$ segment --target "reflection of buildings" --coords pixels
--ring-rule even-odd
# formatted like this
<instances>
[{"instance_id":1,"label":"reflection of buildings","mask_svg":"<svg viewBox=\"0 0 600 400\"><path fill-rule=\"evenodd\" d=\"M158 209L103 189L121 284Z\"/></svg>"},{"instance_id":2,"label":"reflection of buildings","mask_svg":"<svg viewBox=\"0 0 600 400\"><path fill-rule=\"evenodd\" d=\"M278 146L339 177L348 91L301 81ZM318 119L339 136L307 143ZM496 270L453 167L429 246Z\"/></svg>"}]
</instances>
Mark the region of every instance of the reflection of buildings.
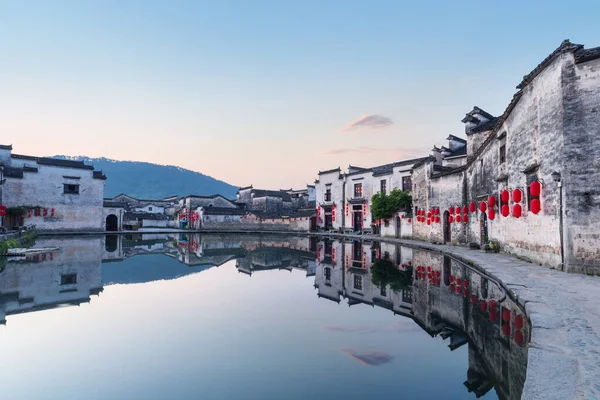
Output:
<instances>
[{"instance_id":1,"label":"reflection of buildings","mask_svg":"<svg viewBox=\"0 0 600 400\"><path fill-rule=\"evenodd\" d=\"M469 368L465 385L469 391L480 397L494 387L501 399L519 399L524 385L527 359L526 343L529 336L529 327L523 311L509 296L505 298L502 289L486 277L443 255L384 243L376 243L322 240L317 246L317 269L315 277L315 286L318 296L338 302L345 298L350 306L362 303L389 309L395 313L412 319L424 330L433 337L438 336L448 340L450 351L467 344L469 355ZM376 286L373 282L373 262L378 259L389 260L398 270L409 270L412 276L412 286L398 291L391 290L391 285Z\"/></svg>"},{"instance_id":2,"label":"reflection of buildings","mask_svg":"<svg viewBox=\"0 0 600 400\"><path fill-rule=\"evenodd\" d=\"M16 314L50 309L89 302L92 295L98 295L103 289L101 277L101 238L71 238L67 240L52 238L37 239L37 247L51 248L60 247L59 251L52 251L28 256L16 261L7 262L0 274L0 312L2 323L6 323L6 316Z\"/></svg>"}]
</instances>

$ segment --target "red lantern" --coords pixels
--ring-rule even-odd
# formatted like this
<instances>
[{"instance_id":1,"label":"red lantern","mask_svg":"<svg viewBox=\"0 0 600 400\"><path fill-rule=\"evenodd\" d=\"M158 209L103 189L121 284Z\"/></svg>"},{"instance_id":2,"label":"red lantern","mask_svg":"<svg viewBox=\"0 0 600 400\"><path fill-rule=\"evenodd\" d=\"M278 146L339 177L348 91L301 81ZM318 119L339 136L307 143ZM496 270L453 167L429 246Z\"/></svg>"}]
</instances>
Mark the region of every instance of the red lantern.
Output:
<instances>
[{"instance_id":1,"label":"red lantern","mask_svg":"<svg viewBox=\"0 0 600 400\"><path fill-rule=\"evenodd\" d=\"M440 214L440 210L441 209L437 208L435 210L435 215L439 215Z\"/></svg>"},{"instance_id":2,"label":"red lantern","mask_svg":"<svg viewBox=\"0 0 600 400\"><path fill-rule=\"evenodd\" d=\"M495 310L496 308L497 303L496 302L494 299L490 299L492 300L489 300L489 307L491 310Z\"/></svg>"},{"instance_id":3,"label":"red lantern","mask_svg":"<svg viewBox=\"0 0 600 400\"><path fill-rule=\"evenodd\" d=\"M488 201L489 208L490 207L495 207L496 203L496 199L495 196L491 195L493 196L489 196Z\"/></svg>"},{"instance_id":4,"label":"red lantern","mask_svg":"<svg viewBox=\"0 0 600 400\"><path fill-rule=\"evenodd\" d=\"M460 223L461 221L461 215L459 214L457 214L455 219L457 223Z\"/></svg>"},{"instance_id":5,"label":"red lantern","mask_svg":"<svg viewBox=\"0 0 600 400\"><path fill-rule=\"evenodd\" d=\"M450 207L449 210L449 214L454 214L454 207Z\"/></svg>"},{"instance_id":6,"label":"red lantern","mask_svg":"<svg viewBox=\"0 0 600 400\"><path fill-rule=\"evenodd\" d=\"M430 218L431 218L431 214L432 216L431 211L428 211L427 213L427 217Z\"/></svg>"},{"instance_id":7,"label":"red lantern","mask_svg":"<svg viewBox=\"0 0 600 400\"><path fill-rule=\"evenodd\" d=\"M472 213L476 211L476 204L473 202L471 202L469 206L469 211Z\"/></svg>"},{"instance_id":8,"label":"red lantern","mask_svg":"<svg viewBox=\"0 0 600 400\"><path fill-rule=\"evenodd\" d=\"M462 279L460 278L456 278L456 284L460 286L462 283Z\"/></svg>"},{"instance_id":9,"label":"red lantern","mask_svg":"<svg viewBox=\"0 0 600 400\"><path fill-rule=\"evenodd\" d=\"M431 221L428 217L427 221L427 225L431 225Z\"/></svg>"},{"instance_id":10,"label":"red lantern","mask_svg":"<svg viewBox=\"0 0 600 400\"><path fill-rule=\"evenodd\" d=\"M464 297L467 297L469 295L469 291L468 288L464 287L466 288L463 288L463 293Z\"/></svg>"},{"instance_id":11,"label":"red lantern","mask_svg":"<svg viewBox=\"0 0 600 400\"><path fill-rule=\"evenodd\" d=\"M477 296L473 295L471 295L470 298L470 303L473 304L473 305L477 303Z\"/></svg>"},{"instance_id":12,"label":"red lantern","mask_svg":"<svg viewBox=\"0 0 600 400\"><path fill-rule=\"evenodd\" d=\"M509 309L503 309L502 317L503 321L508 322L510 321L511 317L511 313Z\"/></svg>"},{"instance_id":13,"label":"red lantern","mask_svg":"<svg viewBox=\"0 0 600 400\"><path fill-rule=\"evenodd\" d=\"M436 278L440 278L440 271L435 271L435 274Z\"/></svg>"},{"instance_id":14,"label":"red lantern","mask_svg":"<svg viewBox=\"0 0 600 400\"><path fill-rule=\"evenodd\" d=\"M522 214L522 208L520 204L515 204L513 207L513 216L516 218L520 218Z\"/></svg>"},{"instance_id":15,"label":"red lantern","mask_svg":"<svg viewBox=\"0 0 600 400\"><path fill-rule=\"evenodd\" d=\"M512 194L513 200L513 201L517 203L521 202L522 198L522 193L520 189L516 189L514 190L513 191L513 196Z\"/></svg>"},{"instance_id":16,"label":"red lantern","mask_svg":"<svg viewBox=\"0 0 600 400\"><path fill-rule=\"evenodd\" d=\"M448 218L448 222L451 223L455 222L454 221L454 219L452 215L451 214Z\"/></svg>"},{"instance_id":17,"label":"red lantern","mask_svg":"<svg viewBox=\"0 0 600 400\"><path fill-rule=\"evenodd\" d=\"M452 284L454 281L454 276L452 275L449 276L449 280Z\"/></svg>"},{"instance_id":18,"label":"red lantern","mask_svg":"<svg viewBox=\"0 0 600 400\"><path fill-rule=\"evenodd\" d=\"M539 213L541 208L540 201L539 199L533 199L531 202L530 206L531 210L532 213L537 214Z\"/></svg>"},{"instance_id":19,"label":"red lantern","mask_svg":"<svg viewBox=\"0 0 600 400\"><path fill-rule=\"evenodd\" d=\"M467 223L468 221L468 216L466 215L464 215L462 219L464 223Z\"/></svg>"},{"instance_id":20,"label":"red lantern","mask_svg":"<svg viewBox=\"0 0 600 400\"><path fill-rule=\"evenodd\" d=\"M514 319L514 325L515 329L522 329L523 325L523 317L520 315L516 315Z\"/></svg>"},{"instance_id":21,"label":"red lantern","mask_svg":"<svg viewBox=\"0 0 600 400\"><path fill-rule=\"evenodd\" d=\"M501 212L502 216L506 217L509 216L510 212L510 208L508 204L503 204L501 208Z\"/></svg>"},{"instance_id":22,"label":"red lantern","mask_svg":"<svg viewBox=\"0 0 600 400\"><path fill-rule=\"evenodd\" d=\"M458 206L455 208L456 214L461 214L461 210L460 206Z\"/></svg>"},{"instance_id":23,"label":"red lantern","mask_svg":"<svg viewBox=\"0 0 600 400\"><path fill-rule=\"evenodd\" d=\"M440 217L438 216L435 217L435 222L438 223L440 223Z\"/></svg>"},{"instance_id":24,"label":"red lantern","mask_svg":"<svg viewBox=\"0 0 600 400\"><path fill-rule=\"evenodd\" d=\"M407 222L410 224L411 223L411 219L409 218Z\"/></svg>"},{"instance_id":25,"label":"red lantern","mask_svg":"<svg viewBox=\"0 0 600 400\"><path fill-rule=\"evenodd\" d=\"M405 216L403 213L401 216L401 219L404 219L405 217Z\"/></svg>"},{"instance_id":26,"label":"red lantern","mask_svg":"<svg viewBox=\"0 0 600 400\"><path fill-rule=\"evenodd\" d=\"M431 272L431 266L427 266L427 272Z\"/></svg>"},{"instance_id":27,"label":"red lantern","mask_svg":"<svg viewBox=\"0 0 600 400\"><path fill-rule=\"evenodd\" d=\"M490 220L494 220L495 218L495 210L491 208L487 210L488 217Z\"/></svg>"},{"instance_id":28,"label":"red lantern","mask_svg":"<svg viewBox=\"0 0 600 400\"><path fill-rule=\"evenodd\" d=\"M461 287L457 285L456 288L455 292L457 293L455 294L460 294L462 289Z\"/></svg>"},{"instance_id":29,"label":"red lantern","mask_svg":"<svg viewBox=\"0 0 600 400\"><path fill-rule=\"evenodd\" d=\"M482 201L483 202L480 202L479 208L481 212L485 212L487 208L487 207L486 203Z\"/></svg>"},{"instance_id":30,"label":"red lantern","mask_svg":"<svg viewBox=\"0 0 600 400\"><path fill-rule=\"evenodd\" d=\"M485 300L481 300L480 303L480 307L481 311L486 312L488 308L488 305L486 301Z\"/></svg>"},{"instance_id":31,"label":"red lantern","mask_svg":"<svg viewBox=\"0 0 600 400\"><path fill-rule=\"evenodd\" d=\"M508 324L506 324L502 326L502 332L504 336L510 336L511 330L510 325Z\"/></svg>"},{"instance_id":32,"label":"red lantern","mask_svg":"<svg viewBox=\"0 0 600 400\"><path fill-rule=\"evenodd\" d=\"M467 215L468 211L468 210L467 206L464 206L462 212L465 216Z\"/></svg>"},{"instance_id":33,"label":"red lantern","mask_svg":"<svg viewBox=\"0 0 600 400\"><path fill-rule=\"evenodd\" d=\"M510 194L508 190L503 190L501 193L501 200L503 203L507 203L510 199Z\"/></svg>"},{"instance_id":34,"label":"red lantern","mask_svg":"<svg viewBox=\"0 0 600 400\"><path fill-rule=\"evenodd\" d=\"M454 283L451 283L449 286L449 290L452 291L454 291L455 287Z\"/></svg>"},{"instance_id":35,"label":"red lantern","mask_svg":"<svg viewBox=\"0 0 600 400\"><path fill-rule=\"evenodd\" d=\"M541 189L541 185L539 181L535 181L530 184L530 192L531 196L536 197L537 197L540 195Z\"/></svg>"},{"instance_id":36,"label":"red lantern","mask_svg":"<svg viewBox=\"0 0 600 400\"><path fill-rule=\"evenodd\" d=\"M496 323L497 321L497 314L495 310L490 310L489 314L489 318L492 323Z\"/></svg>"},{"instance_id":37,"label":"red lantern","mask_svg":"<svg viewBox=\"0 0 600 400\"><path fill-rule=\"evenodd\" d=\"M514 340L517 345L523 345L524 343L524 336L523 332L519 331L516 331L514 334Z\"/></svg>"},{"instance_id":38,"label":"red lantern","mask_svg":"<svg viewBox=\"0 0 600 400\"><path fill-rule=\"evenodd\" d=\"M463 285L466 289L469 285L469 282L465 279L463 282Z\"/></svg>"}]
</instances>

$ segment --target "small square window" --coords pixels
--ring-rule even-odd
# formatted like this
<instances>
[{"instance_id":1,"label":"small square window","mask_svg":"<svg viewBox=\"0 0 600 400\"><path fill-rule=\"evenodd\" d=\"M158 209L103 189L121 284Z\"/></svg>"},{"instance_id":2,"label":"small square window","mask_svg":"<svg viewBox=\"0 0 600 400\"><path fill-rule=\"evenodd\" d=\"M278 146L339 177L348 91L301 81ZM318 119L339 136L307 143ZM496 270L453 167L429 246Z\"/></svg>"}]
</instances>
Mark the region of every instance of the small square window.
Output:
<instances>
[{"instance_id":1,"label":"small square window","mask_svg":"<svg viewBox=\"0 0 600 400\"><path fill-rule=\"evenodd\" d=\"M75 184L64 184L64 194L79 194L79 185Z\"/></svg>"},{"instance_id":2,"label":"small square window","mask_svg":"<svg viewBox=\"0 0 600 400\"><path fill-rule=\"evenodd\" d=\"M61 276L61 285L69 285L76 284L77 282L77 274L64 274L62 275Z\"/></svg>"},{"instance_id":3,"label":"small square window","mask_svg":"<svg viewBox=\"0 0 600 400\"><path fill-rule=\"evenodd\" d=\"M504 164L506 161L506 145L504 144L500 146L499 151L499 162L500 164Z\"/></svg>"},{"instance_id":4,"label":"small square window","mask_svg":"<svg viewBox=\"0 0 600 400\"><path fill-rule=\"evenodd\" d=\"M362 290L362 276L360 275L354 275L354 289L361 290Z\"/></svg>"},{"instance_id":5,"label":"small square window","mask_svg":"<svg viewBox=\"0 0 600 400\"><path fill-rule=\"evenodd\" d=\"M153 208L150 206L149 209L149 211L152 211Z\"/></svg>"},{"instance_id":6,"label":"small square window","mask_svg":"<svg viewBox=\"0 0 600 400\"><path fill-rule=\"evenodd\" d=\"M359 183L354 185L354 196L355 198L359 198L362 197L362 183Z\"/></svg>"}]
</instances>

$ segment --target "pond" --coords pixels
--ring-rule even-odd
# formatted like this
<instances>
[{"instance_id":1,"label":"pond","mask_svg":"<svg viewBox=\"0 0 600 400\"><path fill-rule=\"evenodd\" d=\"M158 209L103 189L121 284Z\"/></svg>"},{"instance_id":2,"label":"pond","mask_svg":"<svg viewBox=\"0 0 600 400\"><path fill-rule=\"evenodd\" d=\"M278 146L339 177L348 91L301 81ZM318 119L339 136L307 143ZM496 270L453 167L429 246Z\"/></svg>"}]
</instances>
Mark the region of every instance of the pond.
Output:
<instances>
[{"instance_id":1,"label":"pond","mask_svg":"<svg viewBox=\"0 0 600 400\"><path fill-rule=\"evenodd\" d=\"M529 322L516 302L493 280L448 257L435 253L387 243L296 237L234 235L141 235L78 237L40 237L34 247L59 249L2 262L0 285L0 348L4 398L21 399L363 399L387 396L409 399L520 399L526 375L527 345L530 334Z\"/></svg>"}]
</instances>

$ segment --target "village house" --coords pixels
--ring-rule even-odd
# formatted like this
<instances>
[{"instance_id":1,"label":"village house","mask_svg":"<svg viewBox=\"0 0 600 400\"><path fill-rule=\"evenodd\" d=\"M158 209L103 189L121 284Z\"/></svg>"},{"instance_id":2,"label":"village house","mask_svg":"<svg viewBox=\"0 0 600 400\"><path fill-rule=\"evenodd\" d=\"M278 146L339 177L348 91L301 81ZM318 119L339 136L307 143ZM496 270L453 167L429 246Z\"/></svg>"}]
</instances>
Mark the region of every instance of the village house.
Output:
<instances>
[{"instance_id":1,"label":"village house","mask_svg":"<svg viewBox=\"0 0 600 400\"><path fill-rule=\"evenodd\" d=\"M502 115L496 117L475 106L463 119L467 141L450 135L448 148L434 148L432 157L414 166L412 175L414 212L413 237L429 241L484 245L495 243L504 250L535 262L569 271L600 273L600 241L597 223L600 219L600 70L600 48L586 49L581 45L565 41L517 85L517 92Z\"/></svg>"},{"instance_id":2,"label":"village house","mask_svg":"<svg viewBox=\"0 0 600 400\"><path fill-rule=\"evenodd\" d=\"M318 227L325 230L367 232L372 232L372 228L376 222L373 218L371 212L372 198L375 193L383 193L388 194L394 189L398 189L411 192L412 188L411 168L417 163L422 162L423 158L412 159L400 161L371 168L366 168L349 165L347 172L343 173L340 168L324 171L319 171L318 179L315 181L317 213L317 223Z\"/></svg>"},{"instance_id":3,"label":"village house","mask_svg":"<svg viewBox=\"0 0 600 400\"><path fill-rule=\"evenodd\" d=\"M104 230L105 220L103 214L103 196L106 177L101 171L96 171L93 166L77 161L22 155L12 153L12 146L2 145L0 149L0 162L3 166L2 181L2 206L6 208L2 226L10 230L24 225L34 225L41 230L82 230L99 231Z\"/></svg>"}]
</instances>

